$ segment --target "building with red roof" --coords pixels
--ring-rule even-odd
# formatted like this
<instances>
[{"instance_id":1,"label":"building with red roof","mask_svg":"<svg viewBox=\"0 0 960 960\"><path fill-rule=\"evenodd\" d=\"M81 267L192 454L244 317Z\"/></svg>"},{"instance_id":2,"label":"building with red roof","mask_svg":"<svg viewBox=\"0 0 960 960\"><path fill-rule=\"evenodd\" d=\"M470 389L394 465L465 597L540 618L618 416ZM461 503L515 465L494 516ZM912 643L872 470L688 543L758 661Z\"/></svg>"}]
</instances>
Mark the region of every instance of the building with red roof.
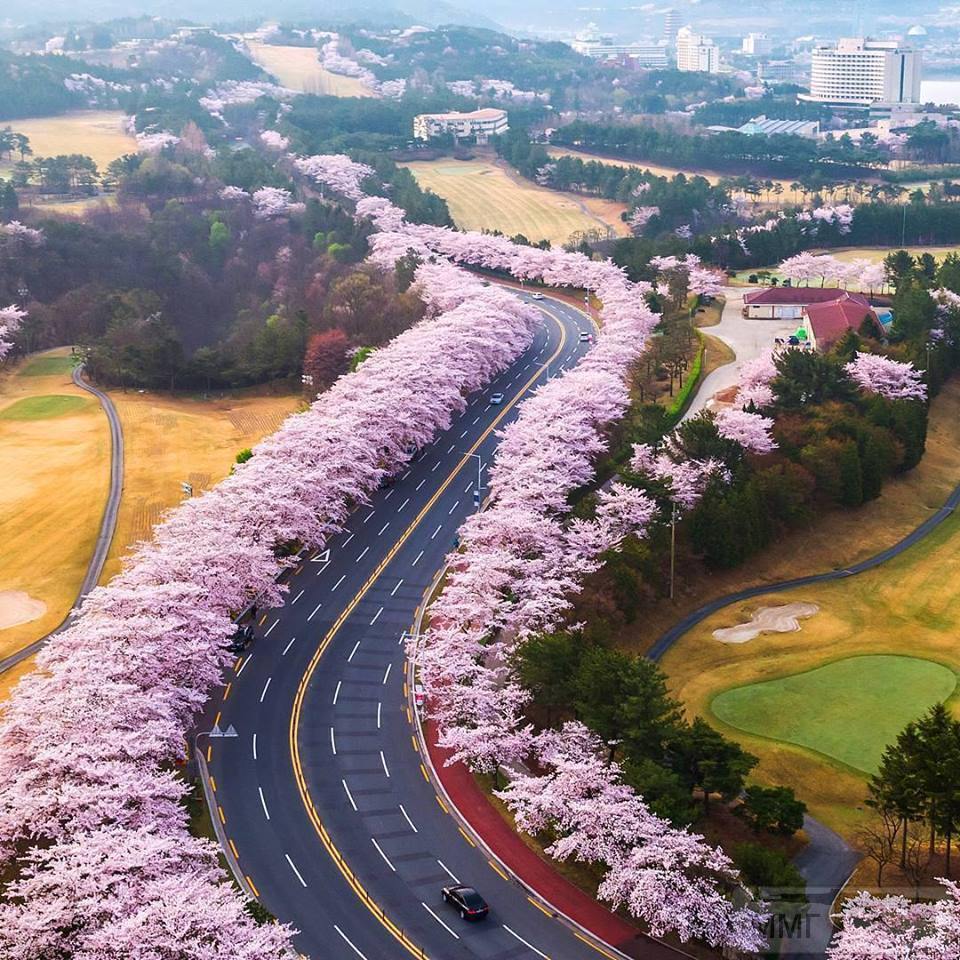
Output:
<instances>
[{"instance_id":1,"label":"building with red roof","mask_svg":"<svg viewBox=\"0 0 960 960\"><path fill-rule=\"evenodd\" d=\"M886 328L881 318L864 295L836 288L800 287L783 287L777 286L754 290L744 294L744 317L759 319L798 320L797 338L819 351L828 351L847 331L859 332L865 320L874 324L877 336L884 337ZM889 319L889 309L883 313Z\"/></svg>"},{"instance_id":2,"label":"building with red roof","mask_svg":"<svg viewBox=\"0 0 960 960\"><path fill-rule=\"evenodd\" d=\"M774 286L748 292L744 296L744 315L751 318L768 319L801 319L807 305L838 301L847 291L837 288Z\"/></svg>"},{"instance_id":3,"label":"building with red roof","mask_svg":"<svg viewBox=\"0 0 960 960\"><path fill-rule=\"evenodd\" d=\"M822 352L827 351L849 331L859 332L865 321L873 325L878 336L884 336L884 329L877 315L865 296L854 293L844 292L841 296L833 301L808 304L804 309L804 316L801 326L806 332L808 342L816 349Z\"/></svg>"}]
</instances>

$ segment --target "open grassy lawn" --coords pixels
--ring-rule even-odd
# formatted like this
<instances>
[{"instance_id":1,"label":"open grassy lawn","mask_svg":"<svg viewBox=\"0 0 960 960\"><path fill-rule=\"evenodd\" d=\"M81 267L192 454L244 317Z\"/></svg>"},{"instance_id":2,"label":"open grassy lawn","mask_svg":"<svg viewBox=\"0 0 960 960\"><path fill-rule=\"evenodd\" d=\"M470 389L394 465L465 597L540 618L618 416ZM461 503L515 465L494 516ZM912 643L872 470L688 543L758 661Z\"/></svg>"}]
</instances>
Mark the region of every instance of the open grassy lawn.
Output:
<instances>
[{"instance_id":1,"label":"open grassy lawn","mask_svg":"<svg viewBox=\"0 0 960 960\"><path fill-rule=\"evenodd\" d=\"M793 784L816 816L851 837L863 815L864 777L846 764L789 743L756 736L723 724L709 710L715 696L729 689L798 674L850 656L909 655L960 670L960 593L955 589L960 575L960 518L951 518L938 531L900 557L870 572L829 584L761 597L723 609L683 637L662 660L671 690L685 705L689 715L706 715L761 759L755 775L760 782ZM759 583L770 583L809 573L842 568L895 543L938 509L960 478L960 380L954 378L933 402L926 456L915 470L886 484L880 498L854 511L831 511L759 554L743 567L701 578L682 577L676 602L663 601L646 611L642 620L621 630L616 641L624 649L641 652L682 615L713 598ZM822 609L791 634L766 634L741 645L720 643L711 636L714 629L746 622L759 607L795 602L816 602Z\"/></svg>"},{"instance_id":2,"label":"open grassy lawn","mask_svg":"<svg viewBox=\"0 0 960 960\"><path fill-rule=\"evenodd\" d=\"M564 244L575 231L610 226L619 231L626 229L618 215L626 207L607 201L586 200L573 195L551 190L509 175L499 164L481 160L462 161L446 159L437 161L418 161L406 164L423 188L431 190L447 201L454 219L461 228L475 230L499 230L508 235L521 233L533 243L547 238L555 245Z\"/></svg>"},{"instance_id":3,"label":"open grassy lawn","mask_svg":"<svg viewBox=\"0 0 960 960\"><path fill-rule=\"evenodd\" d=\"M957 676L951 668L933 662L906 656L852 656L808 671L727 690L713 699L710 709L719 720L748 733L805 747L835 759L865 773L876 773L885 746L894 740L904 726L934 704L950 698L957 686Z\"/></svg>"},{"instance_id":4,"label":"open grassy lawn","mask_svg":"<svg viewBox=\"0 0 960 960\"><path fill-rule=\"evenodd\" d=\"M26 359L0 374L0 527L0 599L8 626L0 630L0 656L6 655L50 631L65 616L75 597L95 540L107 493L110 444L107 422L95 400L71 383L70 348L61 348ZM34 606L25 622L16 622L28 605Z\"/></svg>"},{"instance_id":5,"label":"open grassy lawn","mask_svg":"<svg viewBox=\"0 0 960 960\"><path fill-rule=\"evenodd\" d=\"M94 401L81 396L57 394L22 398L0 410L0 419L22 421L47 419L77 412L92 405Z\"/></svg>"},{"instance_id":6,"label":"open grassy lawn","mask_svg":"<svg viewBox=\"0 0 960 960\"><path fill-rule=\"evenodd\" d=\"M126 453L124 487L117 528L102 580L106 580L120 570L120 561L131 545L148 538L164 511L182 501L181 481L192 484L195 496L214 485L230 472L237 453L277 429L284 418L299 406L299 397L255 391L214 399L195 399L158 394L112 390L110 394L117 408L124 432Z\"/></svg>"},{"instance_id":7,"label":"open grassy lawn","mask_svg":"<svg viewBox=\"0 0 960 960\"><path fill-rule=\"evenodd\" d=\"M273 45L250 41L246 44L254 61L275 77L282 86L305 93L343 97L374 97L376 93L358 79L331 73L320 65L317 48L311 47Z\"/></svg>"},{"instance_id":8,"label":"open grassy lawn","mask_svg":"<svg viewBox=\"0 0 960 960\"><path fill-rule=\"evenodd\" d=\"M35 156L49 156L77 153L89 156L96 162L102 172L111 161L127 153L136 152L136 140L123 129L125 114L120 111L83 110L50 117L21 119L7 122L15 131L28 136ZM0 176L5 175L11 167L11 163L0 163ZM19 158L15 153L13 162Z\"/></svg>"}]
</instances>

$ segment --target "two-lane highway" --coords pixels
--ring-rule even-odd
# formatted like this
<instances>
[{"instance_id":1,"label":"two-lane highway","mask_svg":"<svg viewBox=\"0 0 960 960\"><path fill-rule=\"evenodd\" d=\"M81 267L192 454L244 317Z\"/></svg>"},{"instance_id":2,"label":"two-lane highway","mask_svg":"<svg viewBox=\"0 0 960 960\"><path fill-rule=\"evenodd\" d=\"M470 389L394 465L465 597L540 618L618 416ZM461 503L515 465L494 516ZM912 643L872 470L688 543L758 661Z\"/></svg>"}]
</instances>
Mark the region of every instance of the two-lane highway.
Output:
<instances>
[{"instance_id":1,"label":"two-lane highway","mask_svg":"<svg viewBox=\"0 0 960 960\"><path fill-rule=\"evenodd\" d=\"M379 958L413 956L507 960L529 957L596 958L596 951L537 906L471 843L435 793L422 766L405 694L405 639L431 581L455 543L456 530L475 505L478 466L484 479L497 443L495 429L511 420L525 392L573 363L589 346L580 336L593 330L583 314L555 300L539 302L546 323L527 352L507 371L476 395L450 428L422 451L404 474L355 512L344 532L292 572L287 603L259 619L256 640L235 667L217 716L222 727L233 723L240 736L216 742L208 754L219 819L247 881L270 911L299 928L298 949L313 958ZM491 917L480 923L468 924L441 900L441 887L457 881L477 886L491 905ZM489 402L497 392L505 395L501 405Z\"/></svg>"}]
</instances>

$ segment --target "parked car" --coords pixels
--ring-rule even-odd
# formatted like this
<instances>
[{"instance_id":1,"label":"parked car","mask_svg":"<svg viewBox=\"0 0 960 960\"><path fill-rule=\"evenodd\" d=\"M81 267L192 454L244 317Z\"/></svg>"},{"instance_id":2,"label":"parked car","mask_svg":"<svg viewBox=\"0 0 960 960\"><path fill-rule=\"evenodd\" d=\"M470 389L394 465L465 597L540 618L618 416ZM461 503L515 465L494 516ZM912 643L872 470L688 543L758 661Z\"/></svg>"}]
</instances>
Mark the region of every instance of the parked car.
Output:
<instances>
[{"instance_id":1,"label":"parked car","mask_svg":"<svg viewBox=\"0 0 960 960\"><path fill-rule=\"evenodd\" d=\"M500 392L496 392L490 396L490 403L493 405L499 405L503 403L504 399L504 394Z\"/></svg>"},{"instance_id":2,"label":"parked car","mask_svg":"<svg viewBox=\"0 0 960 960\"><path fill-rule=\"evenodd\" d=\"M482 919L488 915L489 907L485 901L474 888L461 884L442 888L442 894L444 902L450 904L458 910L462 919L477 920Z\"/></svg>"}]
</instances>

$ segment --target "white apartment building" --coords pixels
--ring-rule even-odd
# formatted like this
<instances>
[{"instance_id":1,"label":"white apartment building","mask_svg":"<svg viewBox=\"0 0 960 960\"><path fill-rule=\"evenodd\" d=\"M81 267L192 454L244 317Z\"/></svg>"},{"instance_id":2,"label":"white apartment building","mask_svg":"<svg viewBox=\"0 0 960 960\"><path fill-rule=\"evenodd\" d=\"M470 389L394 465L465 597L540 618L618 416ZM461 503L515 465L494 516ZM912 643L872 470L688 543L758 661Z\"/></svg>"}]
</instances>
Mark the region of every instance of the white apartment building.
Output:
<instances>
[{"instance_id":1,"label":"white apartment building","mask_svg":"<svg viewBox=\"0 0 960 960\"><path fill-rule=\"evenodd\" d=\"M682 24L680 12L675 9L669 8L664 13L664 26L663 39L670 47L675 43L677 34Z\"/></svg>"},{"instance_id":2,"label":"white apartment building","mask_svg":"<svg viewBox=\"0 0 960 960\"><path fill-rule=\"evenodd\" d=\"M676 49L677 69L686 72L700 71L701 72L718 73L720 66L720 54L719 47L708 37L695 33L690 26L685 26L678 31L676 41Z\"/></svg>"},{"instance_id":3,"label":"white apartment building","mask_svg":"<svg viewBox=\"0 0 960 960\"><path fill-rule=\"evenodd\" d=\"M800 96L809 101L854 106L868 106L874 103L917 103L920 99L921 67L922 53L908 46L902 46L896 41L878 41L865 38L846 38L838 40L836 47L822 46L813 49L812 57L810 93Z\"/></svg>"},{"instance_id":4,"label":"white apartment building","mask_svg":"<svg viewBox=\"0 0 960 960\"><path fill-rule=\"evenodd\" d=\"M773 50L773 42L771 38L763 33L759 33L751 32L742 39L742 52L750 56L768 56Z\"/></svg>"},{"instance_id":5,"label":"white apartment building","mask_svg":"<svg viewBox=\"0 0 960 960\"><path fill-rule=\"evenodd\" d=\"M579 34L570 44L573 49L582 55L601 60L619 60L626 58L633 60L637 66L646 67L653 69L667 69L668 63L666 43L653 41L647 42L639 41L628 43L617 43L611 35L600 34L596 32L595 25L591 24L586 31Z\"/></svg>"},{"instance_id":6,"label":"white apartment building","mask_svg":"<svg viewBox=\"0 0 960 960\"><path fill-rule=\"evenodd\" d=\"M413 135L415 139L426 140L449 133L457 139L474 137L478 144L486 144L491 136L504 133L509 129L507 111L494 108L485 108L465 113L456 112L433 114L423 114L415 116L413 123Z\"/></svg>"}]
</instances>

